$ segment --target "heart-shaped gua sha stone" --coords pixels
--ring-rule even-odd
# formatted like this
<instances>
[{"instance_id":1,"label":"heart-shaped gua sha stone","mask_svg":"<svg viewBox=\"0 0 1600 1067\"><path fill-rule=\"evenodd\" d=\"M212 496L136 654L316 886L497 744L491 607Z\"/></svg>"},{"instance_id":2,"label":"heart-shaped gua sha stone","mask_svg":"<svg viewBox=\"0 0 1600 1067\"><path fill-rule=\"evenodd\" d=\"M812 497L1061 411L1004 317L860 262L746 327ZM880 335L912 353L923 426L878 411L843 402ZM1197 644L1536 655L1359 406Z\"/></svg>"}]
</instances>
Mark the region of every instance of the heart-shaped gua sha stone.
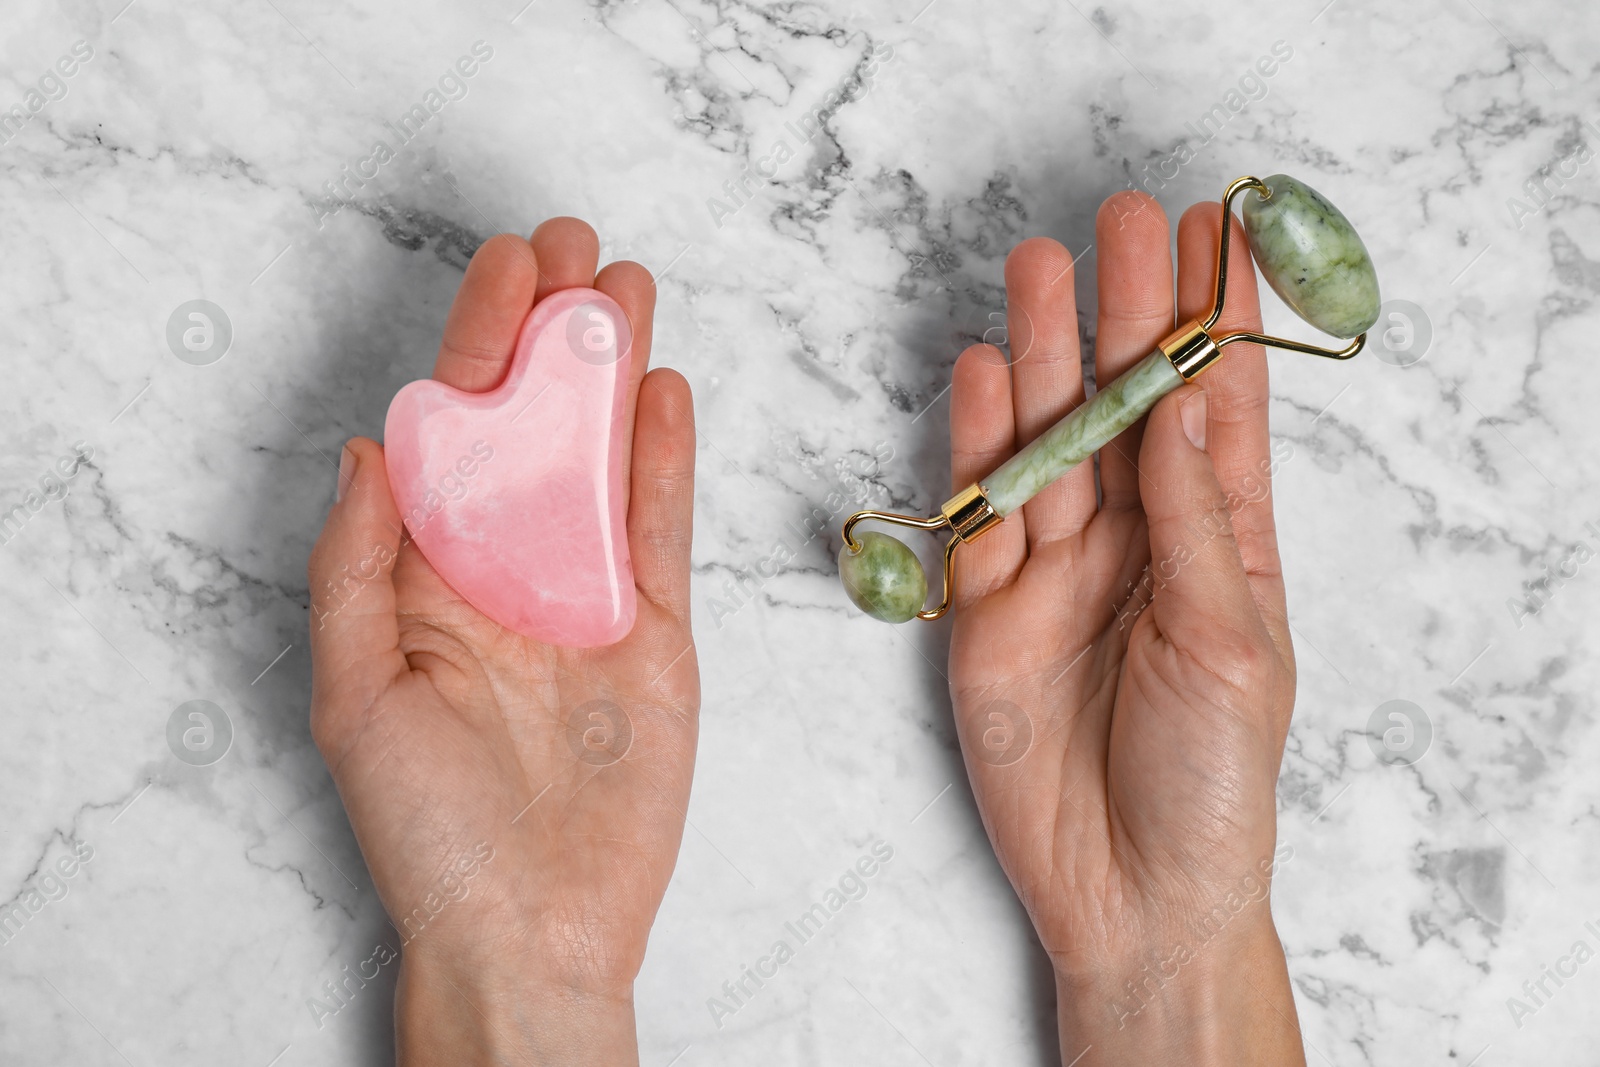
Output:
<instances>
[{"instance_id":1,"label":"heart-shaped gua sha stone","mask_svg":"<svg viewBox=\"0 0 1600 1067\"><path fill-rule=\"evenodd\" d=\"M594 289L566 289L539 301L523 325L506 380L488 393L469 393L429 379L402 387L390 405L385 426L386 464L393 494L412 537L438 573L480 612L511 630L553 645L586 648L611 644L628 634L636 617L636 598L625 527L626 497L621 468L627 437L623 421L631 358L631 331L625 314L613 300Z\"/></svg>"}]
</instances>

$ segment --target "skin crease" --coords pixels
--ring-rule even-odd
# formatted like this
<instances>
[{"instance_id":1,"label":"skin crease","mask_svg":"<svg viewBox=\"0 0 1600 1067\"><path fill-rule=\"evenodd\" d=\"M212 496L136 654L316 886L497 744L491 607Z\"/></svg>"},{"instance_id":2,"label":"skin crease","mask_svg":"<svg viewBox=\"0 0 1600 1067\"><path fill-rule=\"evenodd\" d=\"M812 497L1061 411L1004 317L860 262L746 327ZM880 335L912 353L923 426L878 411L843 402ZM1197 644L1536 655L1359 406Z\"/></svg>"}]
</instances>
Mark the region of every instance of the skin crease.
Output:
<instances>
[{"instance_id":1,"label":"skin crease","mask_svg":"<svg viewBox=\"0 0 1600 1067\"><path fill-rule=\"evenodd\" d=\"M1047 488L993 532L961 550L950 653L953 706L975 794L992 842L1055 967L1063 1060L1081 1066L1162 1062L1283 1065L1304 1063L1284 957L1258 883L1275 849L1275 785L1293 706L1295 671L1269 493L1261 491L1269 455L1266 358L1258 345L1236 345L1195 383L1181 387L1100 453L1100 505L1093 466L1086 462ZM956 364L951 414L953 487L974 483L1083 399L1072 257L1055 241L1035 237L1016 247L1005 265L1012 366L994 346L972 346ZM1198 204L1179 223L1176 307L1168 222L1153 198L1127 191L1105 202L1095 224L1099 295L1096 378L1108 382L1211 303L1220 205ZM1235 219L1228 301L1219 329L1260 328L1259 303L1242 231ZM999 700L1027 715L1035 736L1025 758L1003 765L983 745ZM1249 884L1256 896L1209 937L1197 932L1200 918ZM1153 558L1171 564L1135 598L1132 591ZM1158 970L1169 976L1134 999L1128 984ZM1229 519L1211 536L1200 525L1217 508ZM1182 967L1162 966L1181 945L1193 958Z\"/></svg>"},{"instance_id":2,"label":"skin crease","mask_svg":"<svg viewBox=\"0 0 1600 1067\"><path fill-rule=\"evenodd\" d=\"M310 562L314 672L312 734L334 777L380 897L403 939L414 908L436 913L404 947L396 999L397 1052L400 1064L541 1063L637 1063L631 988L680 846L696 745L699 686L689 622L688 588L695 435L688 384L673 370L647 371L655 286L639 264L615 262L597 274L598 238L585 222L561 217L542 224L529 239L503 234L483 244L472 260L447 320L434 378L466 390L486 391L504 378L522 322L535 302L562 288L593 287L612 296L628 315L635 343L625 420L632 429L627 528L638 595L638 621L624 641L603 649L559 649L504 631L456 596L411 543L399 544L400 519L389 490L381 445L357 437L342 456L340 492ZM566 715L594 698L612 701L627 713L634 739L620 762L597 766L576 756ZM375 558L387 565L338 611L325 584ZM466 883L468 896L438 908L452 865L481 856L493 851Z\"/></svg>"}]
</instances>

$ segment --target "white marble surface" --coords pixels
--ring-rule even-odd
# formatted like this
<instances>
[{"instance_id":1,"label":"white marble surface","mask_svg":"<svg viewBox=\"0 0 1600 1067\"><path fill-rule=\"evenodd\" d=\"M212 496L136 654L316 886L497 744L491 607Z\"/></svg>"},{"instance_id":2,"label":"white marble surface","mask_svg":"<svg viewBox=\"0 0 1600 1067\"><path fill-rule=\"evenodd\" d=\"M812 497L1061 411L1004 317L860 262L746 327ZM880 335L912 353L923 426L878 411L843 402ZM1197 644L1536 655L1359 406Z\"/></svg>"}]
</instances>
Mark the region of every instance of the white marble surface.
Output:
<instances>
[{"instance_id":1,"label":"white marble surface","mask_svg":"<svg viewBox=\"0 0 1600 1067\"><path fill-rule=\"evenodd\" d=\"M1599 141L1600 11L1591 5L1297 0L1277 5L804 2L767 7L697 0L11 0L0 32L0 104L24 95L79 40L93 53L0 150L5 369L0 393L0 511L82 442L92 453L61 499L46 500L0 551L0 639L8 651L0 752L0 899L25 902L70 843L93 855L0 947L0 1062L283 1065L382 1063L390 1055L387 988L373 985L319 1031L305 1001L344 965L366 960L387 928L307 726L306 554L335 487L327 457L355 433L375 434L395 389L427 371L448 302L477 241L568 212L589 218L611 256L662 271L656 358L688 375L703 429L694 593L706 700L687 840L638 987L643 1063L664 1064L1043 1064L1055 1061L1049 975L994 861L960 770L942 678L941 628L885 628L845 612L829 548L786 533L833 490L862 491L876 504L929 508L946 480L946 397L950 366L1002 307L1001 259L1023 235L1051 234L1091 259L1093 207L1170 153L1277 40L1293 51L1265 87L1158 195L1172 216L1243 172L1291 171L1323 189L1362 225L1390 296L1426 309L1434 340L1423 362L1407 368L1282 358L1274 367L1273 430L1293 447L1276 481L1301 690L1279 792L1282 841L1294 846L1274 893L1312 1064L1591 1064L1600 1045L1600 962L1589 962L1519 1027L1506 1005L1581 939L1600 949L1595 667L1600 561L1585 566L1520 627L1506 601L1584 544L1600 550L1593 336L1600 290L1600 196L1588 151L1548 205L1507 206L1540 168ZM895 858L752 1002L718 1029L705 1003L876 840L892 843ZM477 40L494 50L468 84L377 176L335 213L322 184L371 155L372 144ZM209 768L183 766L168 752L167 718L179 703L207 698L227 710L236 730L232 750ZM1410 769L1377 763L1363 732L1383 701L1413 700L1435 731L1432 751ZM168 316L197 297L231 317L227 356L192 367L168 351ZM786 139L793 154L720 228L706 202ZM742 606L723 588L790 537L798 557ZM808 141L785 125L824 107L823 131ZM849 468L891 457L865 485ZM1080 302L1092 307L1092 268L1080 271Z\"/></svg>"}]
</instances>

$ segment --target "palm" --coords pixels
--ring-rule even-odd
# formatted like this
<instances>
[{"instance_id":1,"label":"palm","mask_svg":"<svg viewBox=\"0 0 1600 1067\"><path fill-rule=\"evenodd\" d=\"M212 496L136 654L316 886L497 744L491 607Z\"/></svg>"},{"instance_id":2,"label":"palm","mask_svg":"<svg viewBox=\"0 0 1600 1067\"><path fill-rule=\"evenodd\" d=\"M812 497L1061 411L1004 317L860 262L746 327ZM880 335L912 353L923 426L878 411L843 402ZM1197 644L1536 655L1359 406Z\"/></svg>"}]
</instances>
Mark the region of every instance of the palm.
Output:
<instances>
[{"instance_id":1,"label":"palm","mask_svg":"<svg viewBox=\"0 0 1600 1067\"><path fill-rule=\"evenodd\" d=\"M628 527L637 581L637 622L622 642L596 649L559 649L507 631L460 598L409 540L398 544L392 571L353 601L361 616L334 620L359 632L320 637L313 724L386 907L403 940L425 948L431 938L492 955L527 949L561 970L557 977L576 986L607 991L629 983L640 965L651 920L670 877L682 832L695 751L698 680L687 614L687 553L693 444L686 387L671 372L654 372L641 384L649 341L650 290L641 268L614 264L595 281L595 261L560 240L534 238L541 299L551 276L607 289L633 321L635 367L627 416L634 423ZM436 377L466 389L489 388L504 373L521 320L535 297L531 273L522 292L505 275L533 268L526 243L515 255L487 244L474 262L451 317ZM381 465L381 451L368 441L352 495L373 530L400 528L385 476L365 478L369 462ZM449 872L462 858L489 854L493 855L448 903ZM452 357L470 347L490 349L499 366L466 365ZM337 510L322 541L338 543ZM313 559L313 573L335 561ZM319 558L338 551L319 543Z\"/></svg>"},{"instance_id":2,"label":"palm","mask_svg":"<svg viewBox=\"0 0 1600 1067\"><path fill-rule=\"evenodd\" d=\"M1029 557L1015 581L964 606L952 632L951 684L978 731L999 729L1000 754L978 734L969 745L971 770L997 852L1053 954L1072 954L1085 934L1101 944L1108 933L1138 945L1148 939L1144 912L1167 897L1206 896L1271 849L1271 835L1238 832L1263 826L1257 796L1218 787L1252 778L1243 763L1277 766L1258 738L1218 735L1230 726L1213 710L1231 703L1212 675L1194 669L1188 655L1214 660L1221 650L1198 648L1178 652L1160 631L1158 609L1141 611L1126 587L1150 559L1143 515L1097 517L1079 539L1056 543ZM1024 757L1006 748L1009 711L998 700L1043 719ZM1270 789L1265 795L1268 826L1272 809Z\"/></svg>"},{"instance_id":3,"label":"palm","mask_svg":"<svg viewBox=\"0 0 1600 1067\"><path fill-rule=\"evenodd\" d=\"M478 942L519 938L534 924L572 925L603 948L608 969L637 970L647 929L676 857L693 766L697 693L689 634L682 620L643 600L635 628L621 644L594 650L558 649L504 630L461 601L413 546L403 548L395 573L401 651L410 666L374 706L336 773L364 783L352 801L351 820L372 828L362 847L375 860L373 874L392 916L404 916L436 886L437 874L485 841L496 851L485 891L441 912L442 928L469 923Z\"/></svg>"},{"instance_id":4,"label":"palm","mask_svg":"<svg viewBox=\"0 0 1600 1067\"><path fill-rule=\"evenodd\" d=\"M1096 946L1145 944L1180 906L1217 899L1274 847L1274 782L1293 691L1293 663L1283 619L1268 505L1256 500L1232 514L1243 559L1244 611L1231 615L1165 589L1149 578L1153 541L1171 544L1170 519L1154 539L1141 494L1173 476L1140 461L1141 429L1135 428L1101 453L1099 494L1089 463L1058 481L997 530L962 550L950 660L953 699L977 798L996 851L1051 954L1060 961ZM1075 309L1059 263L1066 253L1051 241L1019 246L1007 268L1014 364L990 350L971 349L958 368L952 420L957 486L977 479L1080 400ZM1105 382L1148 351L1174 324L1165 222L1157 208L1143 232L1100 224L1101 301L1097 375ZM1206 383L1216 421L1241 404L1227 390L1266 388L1261 356L1234 350ZM1179 279L1179 305L1191 315L1211 278L1202 215L1179 236L1181 264L1201 277ZM1212 430L1209 450L1224 485L1255 459L1242 452L1266 446L1263 409L1259 434ZM1253 288L1241 285L1229 304L1233 323L1255 315ZM1265 716L1244 693L1246 680L1273 703Z\"/></svg>"}]
</instances>

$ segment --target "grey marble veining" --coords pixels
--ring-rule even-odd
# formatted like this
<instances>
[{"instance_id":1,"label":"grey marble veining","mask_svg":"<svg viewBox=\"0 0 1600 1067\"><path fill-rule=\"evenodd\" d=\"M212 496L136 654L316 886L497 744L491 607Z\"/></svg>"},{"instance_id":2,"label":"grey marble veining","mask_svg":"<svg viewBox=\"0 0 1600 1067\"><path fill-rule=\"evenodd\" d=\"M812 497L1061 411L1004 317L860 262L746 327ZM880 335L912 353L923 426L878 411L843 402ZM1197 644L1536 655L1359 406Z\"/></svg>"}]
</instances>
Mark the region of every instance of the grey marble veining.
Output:
<instances>
[{"instance_id":1,"label":"grey marble veining","mask_svg":"<svg viewBox=\"0 0 1600 1067\"><path fill-rule=\"evenodd\" d=\"M392 936L307 728L306 554L334 493L336 452L347 435L379 433L390 396L430 367L444 314L470 253L488 234L574 213L597 225L607 257L640 259L660 280L655 359L689 375L701 428L694 607L706 696L690 830L637 988L644 1064L1055 1063L1049 972L987 845L962 773L944 690L945 625L884 627L849 608L836 583L837 521L860 505L927 512L946 496L949 369L965 343L1002 339L1002 256L1022 236L1052 234L1079 256L1079 303L1093 307L1093 209L1116 188L1146 186L1173 216L1243 172L1302 176L1356 221L1383 279L1385 341L1349 365L1275 355L1271 405L1278 519L1300 668L1299 697L1279 790L1281 864L1273 898L1312 1063L1587 1064L1600 1040L1600 962L1577 960L1576 943L1600 950L1595 640L1600 577L1592 348L1600 274L1595 111L1600 10L1588 5L1323 1L1225 7L1151 0L1079 5L632 2L165 3L20 1L0 36L0 166L6 377L0 403L0 631L9 664L0 765L0 902L27 915L0 943L0 1060L8 1064L377 1064L389 1057L391 964L329 1019L307 1003ZM894 858L750 1000L724 1018L707 1004L879 841ZM233 729L224 758L200 767L174 757L168 720L196 699L221 707ZM168 319L194 299L222 308L233 335L223 358L175 356ZM1269 299L1268 329L1304 329Z\"/></svg>"}]
</instances>

